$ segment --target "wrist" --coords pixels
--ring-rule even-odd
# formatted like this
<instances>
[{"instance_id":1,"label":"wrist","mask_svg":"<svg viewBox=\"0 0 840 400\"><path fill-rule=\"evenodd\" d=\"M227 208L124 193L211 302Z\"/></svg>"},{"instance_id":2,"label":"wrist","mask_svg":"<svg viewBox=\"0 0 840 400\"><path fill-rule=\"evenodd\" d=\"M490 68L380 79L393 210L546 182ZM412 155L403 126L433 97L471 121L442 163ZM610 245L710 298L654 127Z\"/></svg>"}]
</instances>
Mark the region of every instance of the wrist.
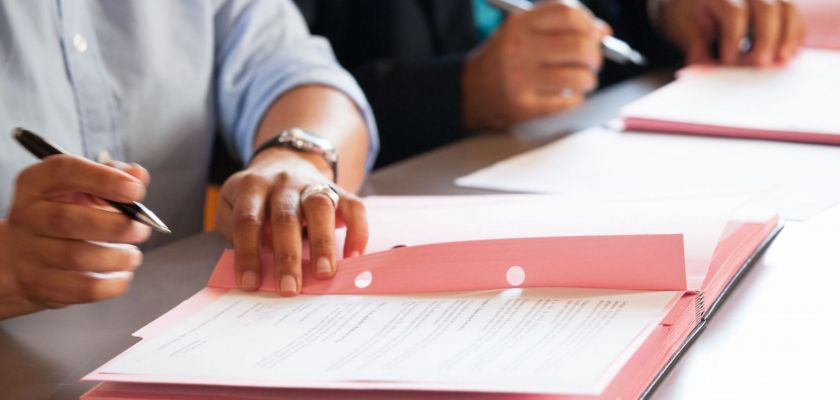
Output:
<instances>
[{"instance_id":1,"label":"wrist","mask_svg":"<svg viewBox=\"0 0 840 400\"><path fill-rule=\"evenodd\" d=\"M314 155L321 158L330 169L333 182L337 180L337 172L338 154L334 145L329 141L317 135L300 128L296 128L285 129L277 135L266 140L254 150L253 157L256 157L267 150L279 147L293 150L305 155Z\"/></svg>"},{"instance_id":2,"label":"wrist","mask_svg":"<svg viewBox=\"0 0 840 400\"><path fill-rule=\"evenodd\" d=\"M485 94L484 86L483 71L482 48L468 55L464 64L462 79L461 97L462 107L462 125L465 130L470 131L474 131L487 128L492 124L487 123L485 115L486 111L484 106L481 100Z\"/></svg>"},{"instance_id":3,"label":"wrist","mask_svg":"<svg viewBox=\"0 0 840 400\"><path fill-rule=\"evenodd\" d=\"M294 149L282 147L275 147L266 149L255 155L247 167L262 170L273 170L275 169L305 171L309 173L316 172L323 175L330 180L334 179L331 165L324 158L317 154L302 152Z\"/></svg>"}]
</instances>

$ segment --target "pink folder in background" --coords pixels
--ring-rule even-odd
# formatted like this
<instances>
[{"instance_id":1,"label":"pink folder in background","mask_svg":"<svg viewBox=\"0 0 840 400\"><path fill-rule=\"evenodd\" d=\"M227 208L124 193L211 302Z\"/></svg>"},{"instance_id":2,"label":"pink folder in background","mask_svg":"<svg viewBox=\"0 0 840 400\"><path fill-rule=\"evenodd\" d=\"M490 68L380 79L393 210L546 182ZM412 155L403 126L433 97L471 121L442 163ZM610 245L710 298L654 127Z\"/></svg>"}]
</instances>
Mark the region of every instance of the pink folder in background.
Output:
<instances>
[{"instance_id":1,"label":"pink folder in background","mask_svg":"<svg viewBox=\"0 0 840 400\"><path fill-rule=\"evenodd\" d=\"M829 50L803 49L788 66L763 69L739 67L695 66L680 71L677 80L624 107L620 113L627 131L676 133L828 144L840 144L840 119L836 118L837 90L840 85L840 52Z\"/></svg>"},{"instance_id":2,"label":"pink folder in background","mask_svg":"<svg viewBox=\"0 0 840 400\"><path fill-rule=\"evenodd\" d=\"M837 24L840 19L840 1L834 0L797 0L796 4L802 12L807 26L807 33L804 46L818 48L835 49L840 50L840 25Z\"/></svg>"},{"instance_id":3,"label":"pink folder in background","mask_svg":"<svg viewBox=\"0 0 840 400\"><path fill-rule=\"evenodd\" d=\"M650 389L694 335L698 334L710 312L734 279L777 230L777 219L772 216L749 221L728 221L728 217L738 202L731 199L691 199L619 201L570 200L566 197L502 195L496 196L367 198L372 238L367 255L340 261L337 277L329 282L305 278L303 293L360 294L480 290L513 287L578 287L684 291L682 296L604 391L601 398L637 397ZM511 398L507 395L444 392L429 393L401 390L401 386L378 381L363 385L292 389L223 386L224 382L194 380L168 380L150 376L116 376L100 372L99 368L84 379L105 381L83 397L88 399L235 398L427 398ZM134 334L147 340L198 311L234 287L231 252L224 253L206 288ZM267 275L262 290L275 289L270 257L265 257L264 270ZM519 398L543 398L538 395L524 395Z\"/></svg>"}]
</instances>

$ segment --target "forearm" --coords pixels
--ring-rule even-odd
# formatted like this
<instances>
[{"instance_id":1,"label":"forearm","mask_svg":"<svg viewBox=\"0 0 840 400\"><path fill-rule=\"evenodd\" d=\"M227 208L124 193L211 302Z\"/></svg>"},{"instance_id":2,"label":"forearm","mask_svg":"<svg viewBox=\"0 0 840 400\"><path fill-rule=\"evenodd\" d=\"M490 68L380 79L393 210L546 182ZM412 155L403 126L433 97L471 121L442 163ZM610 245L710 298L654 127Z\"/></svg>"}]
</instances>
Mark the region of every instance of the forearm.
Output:
<instances>
[{"instance_id":1,"label":"forearm","mask_svg":"<svg viewBox=\"0 0 840 400\"><path fill-rule=\"evenodd\" d=\"M30 302L25 300L20 294L13 276L8 253L9 238L8 235L8 228L6 220L0 218L0 320L37 311L41 309Z\"/></svg>"},{"instance_id":2,"label":"forearm","mask_svg":"<svg viewBox=\"0 0 840 400\"><path fill-rule=\"evenodd\" d=\"M365 164L369 147L368 129L357 106L343 93L330 87L317 85L306 85L294 89L277 98L264 115L257 130L253 144L253 149L286 129L298 127L316 134L332 143L338 151L339 156L338 167L339 185L350 191L357 191L363 182L365 175ZM317 156L301 154L302 157L312 162L315 166L326 174L330 175L330 167L324 160Z\"/></svg>"}]
</instances>

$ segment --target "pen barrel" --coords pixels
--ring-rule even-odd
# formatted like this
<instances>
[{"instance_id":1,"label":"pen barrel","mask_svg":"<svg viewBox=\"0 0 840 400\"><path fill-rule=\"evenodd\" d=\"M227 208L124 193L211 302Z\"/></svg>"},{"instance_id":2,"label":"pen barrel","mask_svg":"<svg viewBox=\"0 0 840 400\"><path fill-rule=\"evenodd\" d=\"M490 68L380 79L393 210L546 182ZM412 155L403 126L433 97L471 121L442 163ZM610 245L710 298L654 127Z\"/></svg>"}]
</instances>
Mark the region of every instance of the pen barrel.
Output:
<instances>
[{"instance_id":1,"label":"pen barrel","mask_svg":"<svg viewBox=\"0 0 840 400\"><path fill-rule=\"evenodd\" d=\"M66 154L58 146L54 144L34 133L25 129L18 127L13 130L13 137L27 150L35 156L40 159L55 155Z\"/></svg>"}]
</instances>

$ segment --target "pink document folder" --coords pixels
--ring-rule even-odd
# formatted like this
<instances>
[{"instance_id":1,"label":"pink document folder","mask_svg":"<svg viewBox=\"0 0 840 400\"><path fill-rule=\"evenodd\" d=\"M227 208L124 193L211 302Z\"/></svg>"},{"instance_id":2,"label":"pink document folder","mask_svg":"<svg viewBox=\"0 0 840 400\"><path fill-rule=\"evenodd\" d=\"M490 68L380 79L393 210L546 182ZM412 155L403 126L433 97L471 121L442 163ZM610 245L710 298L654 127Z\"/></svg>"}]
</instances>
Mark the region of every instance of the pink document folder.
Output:
<instances>
[{"instance_id":1,"label":"pink document folder","mask_svg":"<svg viewBox=\"0 0 840 400\"><path fill-rule=\"evenodd\" d=\"M798 0L796 3L802 12L807 26L807 33L804 46L818 48L835 49L840 50L840 27L837 23L840 19L840 2L836 0Z\"/></svg>"},{"instance_id":2,"label":"pink document folder","mask_svg":"<svg viewBox=\"0 0 840 400\"><path fill-rule=\"evenodd\" d=\"M832 50L803 49L788 65L762 69L756 68L712 66L691 66L679 72L677 80L624 107L620 112L626 131L657 132L773 140L825 144L840 144L840 119L836 118L836 88L840 86L840 52Z\"/></svg>"},{"instance_id":3,"label":"pink document folder","mask_svg":"<svg viewBox=\"0 0 840 400\"><path fill-rule=\"evenodd\" d=\"M599 397L608 398L633 398L651 389L694 335L698 334L720 297L779 228L776 216L740 221L727 219L737 201L706 199L658 201L570 201L564 197L501 195L453 197L388 197L367 199L371 225L371 241L367 255L340 261L337 276L331 281L305 279L303 293L360 294L481 290L514 287L578 287L653 290L676 290L684 293ZM82 397L87 399L308 398L511 398L511 394L430 391L387 382L373 382L314 386L303 384L292 387L257 387L262 385L239 384L232 386L219 381L102 373L104 365L84 378L104 382ZM142 339L152 338L235 288L230 250L223 255L205 288L134 334ZM270 256L265 256L264 271L267 276L261 290L274 291ZM689 264L706 263L701 279L691 279ZM416 229L406 229L386 222L399 216L410 221ZM576 218L561 208L578 205L584 216ZM446 241L436 244L427 231L437 228ZM687 229L712 237L713 246L706 252L706 242ZM487 212L506 211L506 217L492 218ZM682 208L709 205L686 214ZM476 222L473 216L484 214L489 221ZM546 398L528 394L516 398ZM510 227L508 218L521 224ZM719 224L711 216L724 216ZM681 219L673 215L694 215ZM393 248L395 243L407 246Z\"/></svg>"}]
</instances>

